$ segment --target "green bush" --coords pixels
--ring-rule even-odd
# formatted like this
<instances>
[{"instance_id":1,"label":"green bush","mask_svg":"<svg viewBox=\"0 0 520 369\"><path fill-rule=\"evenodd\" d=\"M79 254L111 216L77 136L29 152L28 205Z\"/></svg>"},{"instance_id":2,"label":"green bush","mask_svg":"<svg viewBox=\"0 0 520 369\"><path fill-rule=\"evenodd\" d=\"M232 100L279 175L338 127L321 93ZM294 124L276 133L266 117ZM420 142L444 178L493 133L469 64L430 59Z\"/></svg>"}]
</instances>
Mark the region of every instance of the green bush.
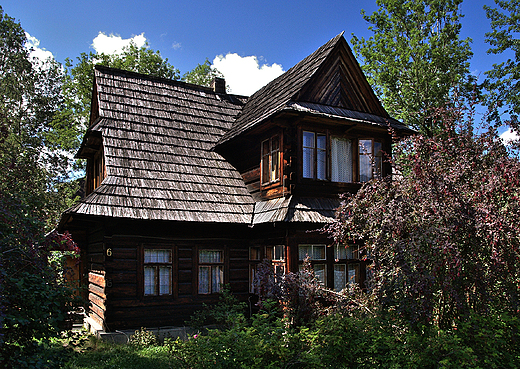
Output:
<instances>
[{"instance_id":1,"label":"green bush","mask_svg":"<svg viewBox=\"0 0 520 369\"><path fill-rule=\"evenodd\" d=\"M140 330L136 330L134 334L130 336L128 344L139 347L145 347L149 346L156 345L158 344L158 340L156 335L153 332L149 331L145 328L141 327L141 329Z\"/></svg>"}]
</instances>

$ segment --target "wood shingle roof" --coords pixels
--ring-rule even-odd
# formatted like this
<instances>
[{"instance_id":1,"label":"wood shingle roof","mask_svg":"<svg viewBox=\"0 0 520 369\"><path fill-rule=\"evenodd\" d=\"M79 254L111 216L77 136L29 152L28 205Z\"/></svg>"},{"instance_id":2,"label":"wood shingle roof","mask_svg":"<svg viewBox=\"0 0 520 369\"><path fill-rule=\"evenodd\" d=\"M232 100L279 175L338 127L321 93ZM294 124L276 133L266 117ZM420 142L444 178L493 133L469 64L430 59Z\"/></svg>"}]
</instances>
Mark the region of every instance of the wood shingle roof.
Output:
<instances>
[{"instance_id":1,"label":"wood shingle roof","mask_svg":"<svg viewBox=\"0 0 520 369\"><path fill-rule=\"evenodd\" d=\"M210 150L220 137L230 128L244 101L243 97L217 94L210 89L185 83L159 79L103 67L95 67L96 86L100 119L91 128L90 133L101 132L107 176L100 186L84 200L71 209L71 213L141 219L241 223L251 223L254 203L239 174L223 157Z\"/></svg>"},{"instance_id":2,"label":"wood shingle roof","mask_svg":"<svg viewBox=\"0 0 520 369\"><path fill-rule=\"evenodd\" d=\"M343 36L342 33L326 43L286 72L263 87L251 96L230 130L220 139L219 143L223 143L255 126L285 107L288 102L302 89Z\"/></svg>"},{"instance_id":3,"label":"wood shingle roof","mask_svg":"<svg viewBox=\"0 0 520 369\"><path fill-rule=\"evenodd\" d=\"M340 200L297 197L291 196L255 203L238 171L222 156L213 149L256 127L267 119L279 113L289 112L350 121L356 124L385 126L390 125L399 130L409 130L399 122L389 117L365 79L342 33L329 41L306 58L248 98L241 96L218 93L208 88L100 66L96 66L92 116L95 120L86 135L77 157L92 157L101 146L106 168L106 179L83 200L68 210L65 215L75 214L149 220L258 224L269 222L306 222L323 223L332 219Z\"/></svg>"},{"instance_id":4,"label":"wood shingle roof","mask_svg":"<svg viewBox=\"0 0 520 369\"><path fill-rule=\"evenodd\" d=\"M398 130L409 132L412 131L396 120L391 118L383 107L365 78L349 46L341 33L319 48L313 53L259 90L250 97L235 121L231 129L222 136L217 145L223 144L257 126L265 120L281 112L312 104L314 108L313 113L327 114L327 110L334 109L335 118L351 119L354 115L357 122L365 124L374 124L385 127L389 125Z\"/></svg>"}]
</instances>

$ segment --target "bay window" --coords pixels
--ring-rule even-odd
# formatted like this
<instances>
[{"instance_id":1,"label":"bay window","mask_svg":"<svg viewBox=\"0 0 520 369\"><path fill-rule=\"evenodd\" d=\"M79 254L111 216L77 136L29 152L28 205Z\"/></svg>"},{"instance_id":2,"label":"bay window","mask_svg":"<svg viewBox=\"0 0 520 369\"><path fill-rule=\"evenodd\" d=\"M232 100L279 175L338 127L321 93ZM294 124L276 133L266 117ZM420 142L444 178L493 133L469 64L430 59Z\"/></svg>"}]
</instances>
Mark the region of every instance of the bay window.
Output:
<instances>
[{"instance_id":1,"label":"bay window","mask_svg":"<svg viewBox=\"0 0 520 369\"><path fill-rule=\"evenodd\" d=\"M383 164L382 143L371 138L363 139L356 139L340 136L328 135L325 133L320 133L308 131L303 131L302 154L302 174L303 178L322 180L327 180L338 183L366 182L374 178L381 178L382 174ZM357 144L358 150L355 150Z\"/></svg>"},{"instance_id":2,"label":"bay window","mask_svg":"<svg viewBox=\"0 0 520 369\"><path fill-rule=\"evenodd\" d=\"M280 177L280 141L279 136L275 136L262 142L262 155L261 164L262 178L261 180L262 184L267 184L279 181Z\"/></svg>"}]
</instances>

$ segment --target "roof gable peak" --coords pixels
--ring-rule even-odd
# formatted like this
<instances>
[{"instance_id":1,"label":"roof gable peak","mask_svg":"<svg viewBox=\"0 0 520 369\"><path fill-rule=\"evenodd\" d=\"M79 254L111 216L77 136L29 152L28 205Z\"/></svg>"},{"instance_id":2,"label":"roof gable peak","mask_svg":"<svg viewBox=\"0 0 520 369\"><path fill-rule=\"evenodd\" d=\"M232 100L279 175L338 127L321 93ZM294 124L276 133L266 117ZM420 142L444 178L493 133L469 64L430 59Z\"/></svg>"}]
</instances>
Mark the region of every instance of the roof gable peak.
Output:
<instances>
[{"instance_id":1,"label":"roof gable peak","mask_svg":"<svg viewBox=\"0 0 520 369\"><path fill-rule=\"evenodd\" d=\"M339 37L333 48L322 62L319 67L298 93L293 98L294 101L307 102L336 107L387 117L389 116L366 79L359 64L354 56L352 51L344 37Z\"/></svg>"}]
</instances>

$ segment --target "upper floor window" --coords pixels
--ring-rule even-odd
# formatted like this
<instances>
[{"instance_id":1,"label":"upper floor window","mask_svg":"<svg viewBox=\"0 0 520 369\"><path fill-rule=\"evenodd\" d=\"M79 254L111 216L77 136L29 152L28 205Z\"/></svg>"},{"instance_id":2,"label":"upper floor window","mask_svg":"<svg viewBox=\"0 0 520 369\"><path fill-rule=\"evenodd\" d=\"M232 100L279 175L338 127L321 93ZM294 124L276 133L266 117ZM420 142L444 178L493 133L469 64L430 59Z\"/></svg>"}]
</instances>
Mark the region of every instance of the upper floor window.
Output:
<instances>
[{"instance_id":1,"label":"upper floor window","mask_svg":"<svg viewBox=\"0 0 520 369\"><path fill-rule=\"evenodd\" d=\"M324 134L306 131L303 131L303 177L315 179L326 180L326 148L327 136Z\"/></svg>"},{"instance_id":2,"label":"upper floor window","mask_svg":"<svg viewBox=\"0 0 520 369\"><path fill-rule=\"evenodd\" d=\"M382 175L382 165L383 161L382 148L382 143L373 139L350 139L340 136L331 136L328 138L326 134L307 131L303 131L302 154L302 174L304 178L323 180L329 180L333 182L344 183L357 182L366 182L374 178L380 178ZM354 151L356 145L360 148Z\"/></svg>"},{"instance_id":3,"label":"upper floor window","mask_svg":"<svg viewBox=\"0 0 520 369\"><path fill-rule=\"evenodd\" d=\"M360 182L366 182L374 178L380 178L382 174L382 143L371 139L359 139L359 174Z\"/></svg>"},{"instance_id":4,"label":"upper floor window","mask_svg":"<svg viewBox=\"0 0 520 369\"><path fill-rule=\"evenodd\" d=\"M106 176L105 160L103 152L103 146L92 158L88 159L87 164L87 178L86 189L87 195L99 187Z\"/></svg>"},{"instance_id":5,"label":"upper floor window","mask_svg":"<svg viewBox=\"0 0 520 369\"><path fill-rule=\"evenodd\" d=\"M279 136L274 136L262 142L262 158L261 162L262 172L262 184L267 184L278 181L280 178L280 141Z\"/></svg>"},{"instance_id":6,"label":"upper floor window","mask_svg":"<svg viewBox=\"0 0 520 369\"><path fill-rule=\"evenodd\" d=\"M144 249L144 295L149 296L168 295L172 295L172 251L169 249Z\"/></svg>"},{"instance_id":7,"label":"upper floor window","mask_svg":"<svg viewBox=\"0 0 520 369\"><path fill-rule=\"evenodd\" d=\"M353 182L352 140L341 137L331 137L331 180L334 182Z\"/></svg>"}]
</instances>

